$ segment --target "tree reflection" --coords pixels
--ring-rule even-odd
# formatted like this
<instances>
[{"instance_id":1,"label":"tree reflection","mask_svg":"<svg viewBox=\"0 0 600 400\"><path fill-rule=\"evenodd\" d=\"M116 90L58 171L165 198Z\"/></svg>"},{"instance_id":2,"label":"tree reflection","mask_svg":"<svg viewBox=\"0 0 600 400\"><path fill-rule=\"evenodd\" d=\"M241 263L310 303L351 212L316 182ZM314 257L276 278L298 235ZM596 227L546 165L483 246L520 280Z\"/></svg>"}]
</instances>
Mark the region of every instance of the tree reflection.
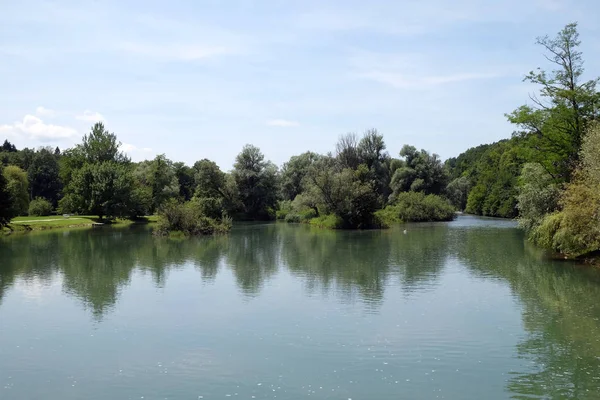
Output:
<instances>
[{"instance_id":1,"label":"tree reflection","mask_svg":"<svg viewBox=\"0 0 600 400\"><path fill-rule=\"evenodd\" d=\"M471 229L456 233L454 240L457 255L475 274L505 280L523 305L523 323L528 335L519 343L517 350L520 356L532 362L532 370L513 374L506 385L515 398L595 399L600 391L600 305L600 272L593 269L547 259L540 252L532 251L524 242L522 236L513 230L486 229Z\"/></svg>"}]
</instances>

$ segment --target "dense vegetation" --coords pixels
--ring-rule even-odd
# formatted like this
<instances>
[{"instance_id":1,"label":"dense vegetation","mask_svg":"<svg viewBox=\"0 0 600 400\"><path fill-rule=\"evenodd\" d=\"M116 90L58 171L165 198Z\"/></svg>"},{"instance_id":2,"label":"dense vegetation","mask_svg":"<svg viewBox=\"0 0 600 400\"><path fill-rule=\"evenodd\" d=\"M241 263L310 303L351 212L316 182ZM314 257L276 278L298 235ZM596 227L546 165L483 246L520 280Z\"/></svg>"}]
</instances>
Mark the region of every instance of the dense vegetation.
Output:
<instances>
[{"instance_id":1,"label":"dense vegetation","mask_svg":"<svg viewBox=\"0 0 600 400\"><path fill-rule=\"evenodd\" d=\"M47 215L51 212L96 215L103 221L121 218L133 219L152 214L159 214L158 235L175 230L188 234L218 233L229 229L232 220L271 220L277 217L290 222L308 222L316 226L334 229L361 229L383 227L397 221L448 220L454 217L454 209L443 196L448 179L447 171L438 156L410 146L403 147L397 160L387 153L383 137L375 130L368 130L360 139L354 134L342 135L334 152L324 155L308 152L293 157L279 169L253 145L246 145L238 155L231 172L223 172L215 162L205 159L199 160L190 167L159 154L155 159L134 163L121 150L116 135L108 131L102 123L97 123L78 145L62 152L58 149L20 150L5 140L0 157L5 165L0 186L4 203L2 224L7 224L11 217L22 215ZM405 192L423 192L423 196L411 196L411 207L419 212L404 212ZM375 214L388 206L388 212Z\"/></svg>"}]
</instances>

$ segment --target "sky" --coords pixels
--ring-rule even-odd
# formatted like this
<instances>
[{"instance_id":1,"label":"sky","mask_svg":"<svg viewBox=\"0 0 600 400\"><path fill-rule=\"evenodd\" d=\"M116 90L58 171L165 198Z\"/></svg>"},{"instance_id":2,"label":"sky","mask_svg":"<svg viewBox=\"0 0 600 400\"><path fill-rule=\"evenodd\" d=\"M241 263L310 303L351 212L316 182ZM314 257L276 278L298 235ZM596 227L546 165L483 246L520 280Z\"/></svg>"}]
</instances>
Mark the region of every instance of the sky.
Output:
<instances>
[{"instance_id":1,"label":"sky","mask_svg":"<svg viewBox=\"0 0 600 400\"><path fill-rule=\"evenodd\" d=\"M588 80L600 74L600 3L596 0L426 0L415 1L349 0L127 0L0 0L0 141L7 139L19 147L58 146L62 149L74 146L96 121L102 120L135 162L164 153L170 159L190 164L207 157L228 171L245 143L257 145L268 159L281 166L291 156L309 150L321 153L332 151L340 135L375 128L384 135L388 152L395 157L405 143L439 154L444 159L455 156L470 147L510 137L515 128L507 122L504 114L527 102L535 88L521 81L527 72L538 67L549 67L534 39L547 34L553 36L569 22L578 22Z\"/></svg>"}]
</instances>

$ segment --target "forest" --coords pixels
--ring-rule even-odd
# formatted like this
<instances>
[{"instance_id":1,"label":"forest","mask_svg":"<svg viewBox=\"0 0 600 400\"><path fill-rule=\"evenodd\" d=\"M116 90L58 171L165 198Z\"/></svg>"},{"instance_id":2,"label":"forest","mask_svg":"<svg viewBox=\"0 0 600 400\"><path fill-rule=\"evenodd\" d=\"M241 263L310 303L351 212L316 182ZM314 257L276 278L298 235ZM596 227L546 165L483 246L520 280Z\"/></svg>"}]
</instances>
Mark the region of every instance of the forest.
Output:
<instances>
[{"instance_id":1,"label":"forest","mask_svg":"<svg viewBox=\"0 0 600 400\"><path fill-rule=\"evenodd\" d=\"M100 220L141 217L156 214L160 216L159 231L179 230L191 234L226 232L235 220L281 220L306 223L330 229L359 229L382 228L397 222L452 220L456 211L485 216L517 219L531 241L570 257L589 256L600 250L600 128L597 121L600 113L600 94L597 90L598 79L584 80L584 65L576 23L570 23L553 37L546 36L536 39L550 68L537 68L527 74L523 80L538 87L524 105L504 115L515 127L515 131L504 140L471 148L456 157L443 161L434 153L405 144L397 153L388 153L383 135L371 128L360 135L350 133L340 136L335 148L327 154L308 152L293 156L279 168L265 158L259 148L249 144L238 153L232 171L223 171L212 160L202 159L189 166L160 154L155 159L134 163L122 152L117 137L100 122L96 123L75 147L63 150L58 148L18 149L6 139L0 150L0 226L8 226L12 218L22 215L42 215L72 213L97 215Z\"/></svg>"}]
</instances>

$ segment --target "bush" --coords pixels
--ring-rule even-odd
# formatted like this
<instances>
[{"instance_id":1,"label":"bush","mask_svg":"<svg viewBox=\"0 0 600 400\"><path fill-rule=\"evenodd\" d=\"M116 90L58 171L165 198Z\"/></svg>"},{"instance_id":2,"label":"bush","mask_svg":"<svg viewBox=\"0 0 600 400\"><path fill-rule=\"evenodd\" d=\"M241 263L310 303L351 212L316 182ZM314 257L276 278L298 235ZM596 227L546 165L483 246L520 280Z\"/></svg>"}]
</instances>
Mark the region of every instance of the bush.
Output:
<instances>
[{"instance_id":1,"label":"bush","mask_svg":"<svg viewBox=\"0 0 600 400\"><path fill-rule=\"evenodd\" d=\"M28 210L28 216L46 216L50 215L52 211L52 207L51 203L47 200L43 198L38 197L30 202Z\"/></svg>"},{"instance_id":2,"label":"bush","mask_svg":"<svg viewBox=\"0 0 600 400\"><path fill-rule=\"evenodd\" d=\"M319 217L314 218L309 221L310 225L326 229L342 229L344 224L342 218L334 214L330 214L328 215L323 215Z\"/></svg>"},{"instance_id":3,"label":"bush","mask_svg":"<svg viewBox=\"0 0 600 400\"><path fill-rule=\"evenodd\" d=\"M279 201L278 205L278 209L276 212L276 219L279 220L284 220L291 211L292 213L292 202L289 200L285 200L283 201Z\"/></svg>"},{"instance_id":4,"label":"bush","mask_svg":"<svg viewBox=\"0 0 600 400\"><path fill-rule=\"evenodd\" d=\"M381 222L387 224L399 221L408 222L443 221L449 221L455 219L455 210L445 199L440 196L431 194L427 195L421 192L405 192L398 195L394 204L387 207L377 214Z\"/></svg>"},{"instance_id":5,"label":"bush","mask_svg":"<svg viewBox=\"0 0 600 400\"><path fill-rule=\"evenodd\" d=\"M232 228L232 221L230 217L224 215L219 219L209 217L203 214L201 207L197 202L190 201L185 203L179 203L175 201L170 201L161 207L158 213L159 218L154 233L160 236L170 235L174 232L180 232L186 235L205 235L226 233Z\"/></svg>"}]
</instances>

